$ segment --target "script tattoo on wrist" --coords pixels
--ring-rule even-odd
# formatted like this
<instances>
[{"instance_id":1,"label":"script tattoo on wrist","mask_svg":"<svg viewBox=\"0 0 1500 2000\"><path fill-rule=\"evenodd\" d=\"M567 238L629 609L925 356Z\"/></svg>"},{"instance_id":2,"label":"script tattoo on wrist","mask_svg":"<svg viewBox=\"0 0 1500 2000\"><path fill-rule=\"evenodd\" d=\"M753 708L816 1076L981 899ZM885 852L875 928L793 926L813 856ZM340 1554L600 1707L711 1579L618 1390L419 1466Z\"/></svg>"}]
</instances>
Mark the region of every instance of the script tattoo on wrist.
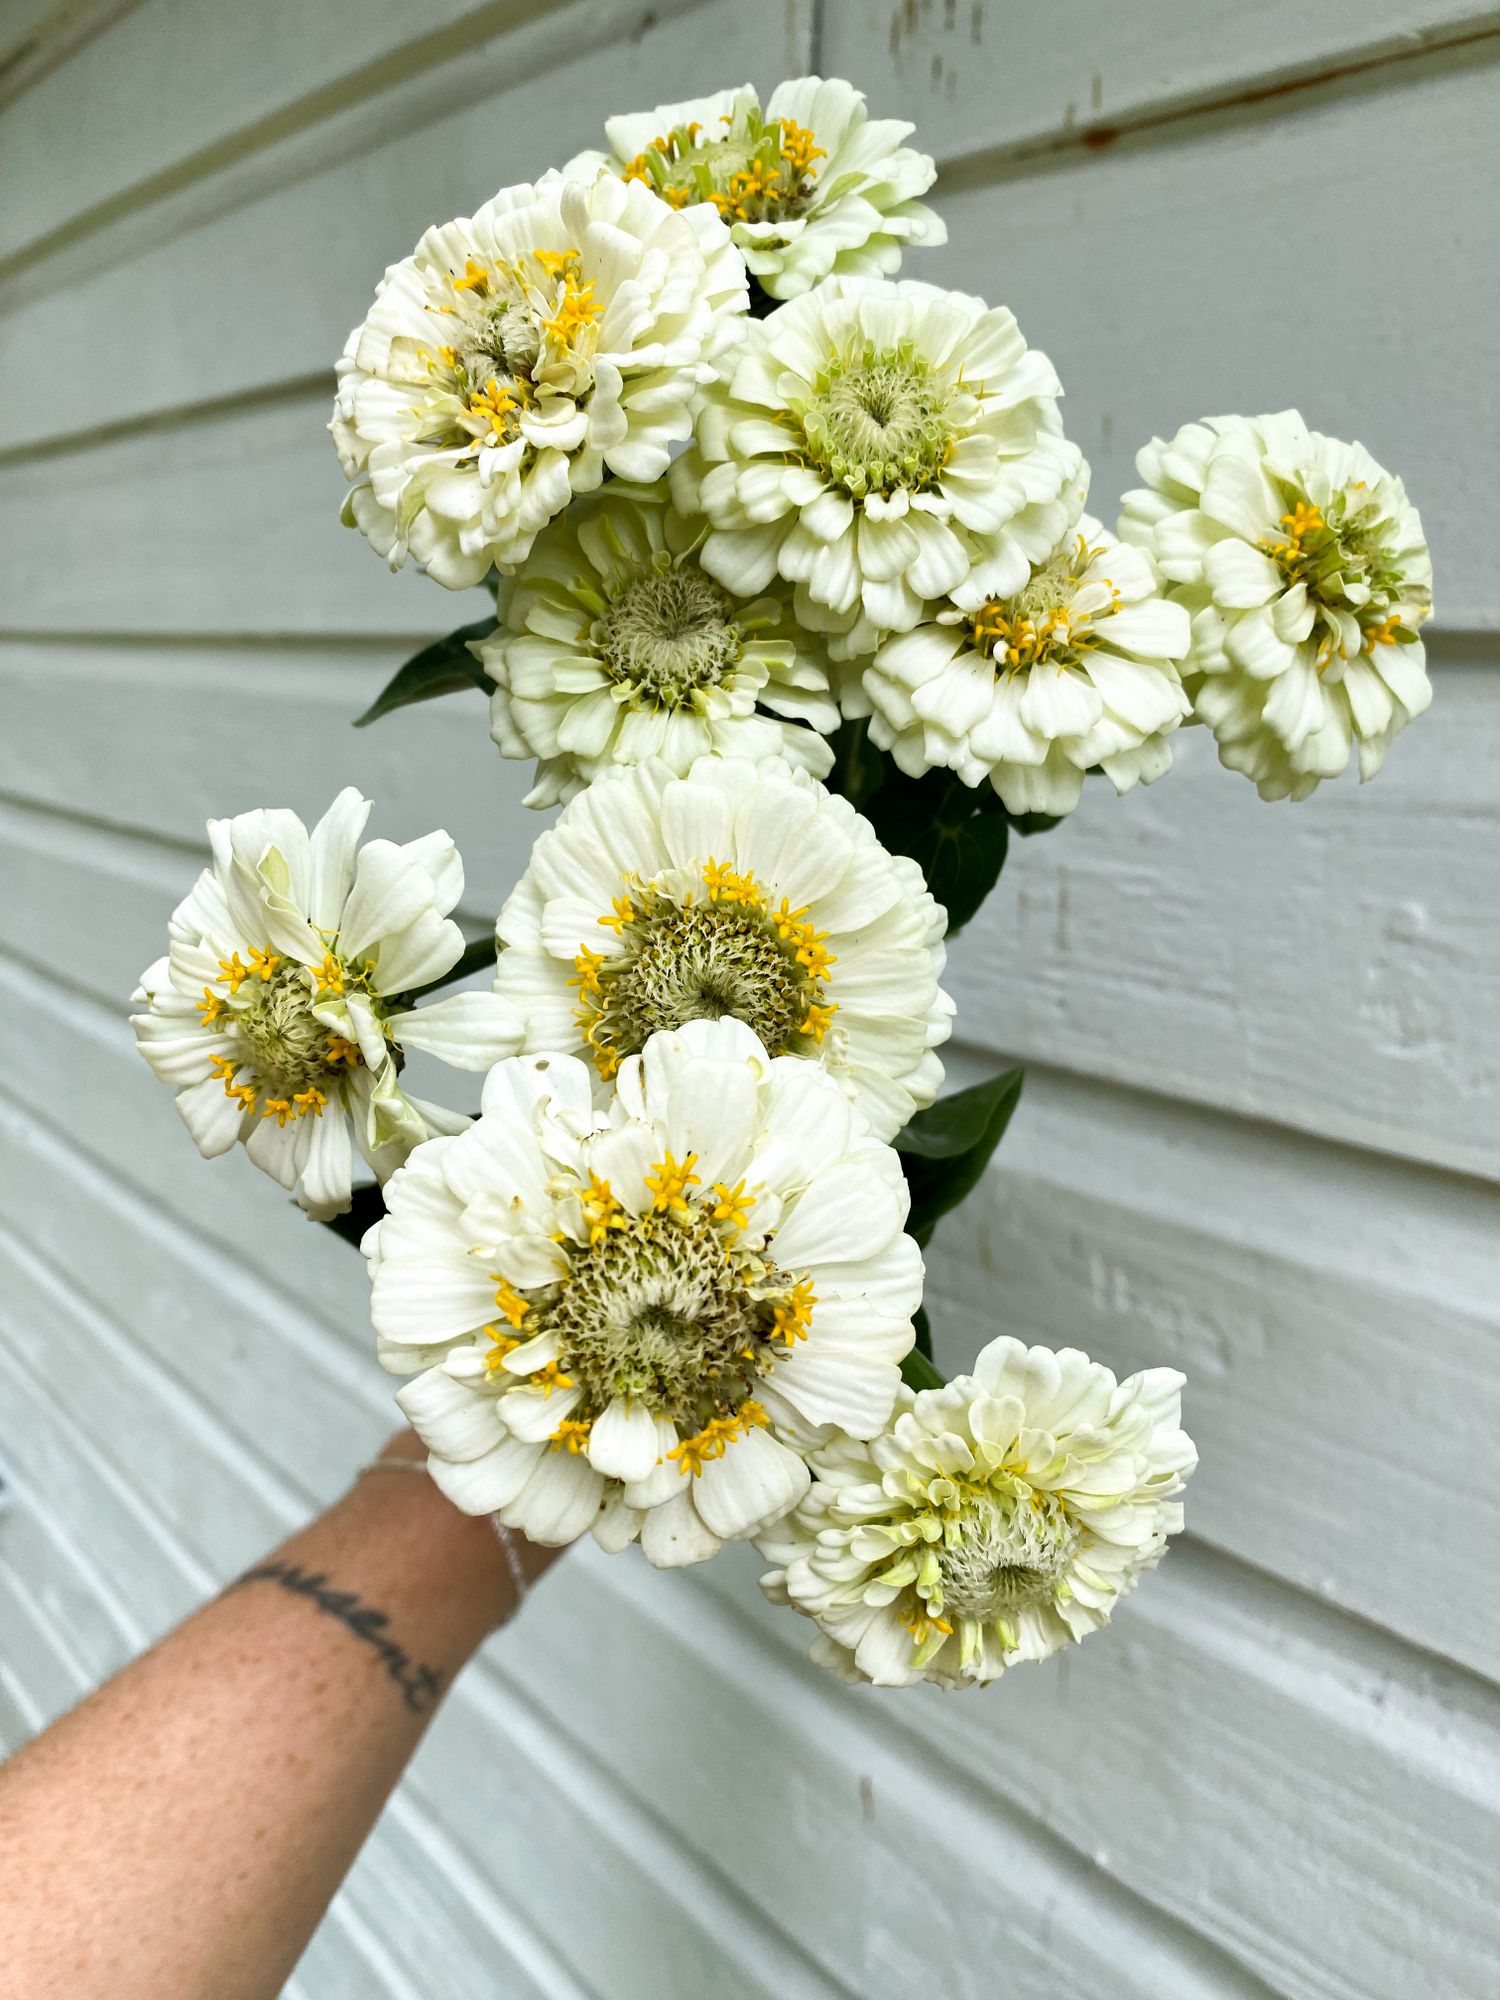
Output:
<instances>
[{"instance_id":1,"label":"script tattoo on wrist","mask_svg":"<svg viewBox=\"0 0 1500 2000\"><path fill-rule=\"evenodd\" d=\"M407 1708L415 1715L426 1715L435 1707L444 1688L442 1671L413 1661L404 1648L388 1634L389 1615L366 1603L353 1591L336 1589L326 1572L310 1570L294 1562L270 1561L250 1570L232 1586L235 1590L257 1582L270 1582L292 1595L307 1599L320 1611L336 1620L381 1658L388 1677L400 1691Z\"/></svg>"}]
</instances>

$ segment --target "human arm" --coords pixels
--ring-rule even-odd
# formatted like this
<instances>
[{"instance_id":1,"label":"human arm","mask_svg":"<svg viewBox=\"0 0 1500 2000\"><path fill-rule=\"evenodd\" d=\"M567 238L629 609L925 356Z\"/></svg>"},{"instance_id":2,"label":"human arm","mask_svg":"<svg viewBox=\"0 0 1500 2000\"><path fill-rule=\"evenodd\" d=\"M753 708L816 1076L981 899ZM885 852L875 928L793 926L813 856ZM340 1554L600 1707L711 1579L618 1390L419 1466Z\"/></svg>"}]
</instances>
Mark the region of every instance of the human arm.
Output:
<instances>
[{"instance_id":1,"label":"human arm","mask_svg":"<svg viewBox=\"0 0 1500 2000\"><path fill-rule=\"evenodd\" d=\"M448 1687L483 1638L517 1606L517 1578L489 1522L462 1516L419 1471L422 1449L408 1431L386 1449L403 1470L369 1470L338 1502L0 1768L0 1959L10 2000L54 2000L107 1990L113 2000L268 2000L280 1991ZM509 1542L528 1580L556 1555L512 1536Z\"/></svg>"}]
</instances>

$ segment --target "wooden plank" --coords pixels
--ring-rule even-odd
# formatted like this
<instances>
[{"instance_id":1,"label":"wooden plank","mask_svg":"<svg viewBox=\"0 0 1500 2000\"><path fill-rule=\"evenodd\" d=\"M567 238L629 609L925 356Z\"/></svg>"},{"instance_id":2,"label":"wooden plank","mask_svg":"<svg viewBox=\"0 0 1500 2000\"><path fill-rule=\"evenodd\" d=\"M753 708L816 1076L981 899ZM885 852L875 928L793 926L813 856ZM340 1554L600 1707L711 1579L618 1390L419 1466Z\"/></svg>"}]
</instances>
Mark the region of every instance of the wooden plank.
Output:
<instances>
[{"instance_id":1,"label":"wooden plank","mask_svg":"<svg viewBox=\"0 0 1500 2000\"><path fill-rule=\"evenodd\" d=\"M990 1695L874 1698L889 1725L930 1750L945 1795L974 1803L1019 1801L1057 1835L1236 1957L1286 2000L1405 2000L1414 1976L1453 2000L1486 2000L1494 1982L1490 1887L1500 1784L1500 1707L1494 1693L1394 1646L1190 1545L1179 1548L1120 1612L1110 1634L1038 1669L1017 1669ZM781 1612L753 1601L746 1552L727 1551L701 1577L738 1626L791 1654L807 1643ZM721 1640L729 1660L746 1644L738 1632ZM833 1727L841 1699L828 1693Z\"/></svg>"},{"instance_id":2,"label":"wooden plank","mask_svg":"<svg viewBox=\"0 0 1500 2000\"><path fill-rule=\"evenodd\" d=\"M1472 663L1439 670L1434 708L1400 740L1375 786L1329 785L1300 807L1266 808L1243 780L1218 768L1203 732L1183 732L1173 773L1122 802L1092 785L1067 826L1015 845L999 890L951 954L961 1033L996 1050L1494 1178L1500 1171L1500 937L1472 913L1500 901L1500 848L1489 745L1500 727L1493 668ZM491 750L480 697L454 696L356 733L343 726L395 662L395 651L338 658L249 648L230 656L234 698L226 709L225 656L190 644L167 651L0 645L8 731L0 743L0 790L68 812L85 799L100 816L194 842L208 814L281 801L314 815L347 778L377 800L380 830L407 837L444 822L467 858L467 908L487 922L519 874L539 819L518 807L528 767L503 764ZM155 949L149 897L128 890L119 918L88 927L123 982L136 955ZM42 924L68 958L66 896L97 908L100 892L70 866L68 890L41 891ZM145 729L174 746L170 759L120 758L117 747ZM33 832L34 870L65 834ZM128 876L131 865L99 855L107 875ZM66 688L68 728L55 721Z\"/></svg>"},{"instance_id":3,"label":"wooden plank","mask_svg":"<svg viewBox=\"0 0 1500 2000\"><path fill-rule=\"evenodd\" d=\"M41 361L52 375L67 363L93 313L108 309L110 326L131 351L131 368L92 373L87 412L63 430L92 435L99 427L324 372L329 377L351 326L363 319L380 276L435 221L471 211L503 184L535 178L582 148L602 143L602 121L623 100L683 97L719 85L723 76L776 61L775 38L735 0L712 0L679 20L681 1L660 19L633 0L584 0L526 24L479 56L466 57L434 100L433 79L380 105L378 121L354 145L342 139L312 165L271 153L250 178L228 172L215 199L196 198L205 213L170 230L154 247L92 242L12 281L0 295L0 375L22 382ZM55 408L43 425L9 400L0 421L0 448L52 443L60 431ZM565 83L554 72L566 60Z\"/></svg>"},{"instance_id":4,"label":"wooden plank","mask_svg":"<svg viewBox=\"0 0 1500 2000\"><path fill-rule=\"evenodd\" d=\"M1492 673L1468 667L1439 675L1435 707L1395 748L1375 787L1328 786L1298 808L1268 809L1244 781L1220 769L1204 732L1185 735L1166 781L1121 803L1093 786L1067 827L1018 845L998 893L955 950L952 981L964 1033L1014 1054L1493 1178L1500 1161L1500 947L1474 915L1500 899L1500 858L1490 752L1500 726Z\"/></svg>"},{"instance_id":5,"label":"wooden plank","mask_svg":"<svg viewBox=\"0 0 1500 2000\"><path fill-rule=\"evenodd\" d=\"M1471 1975L1483 1961L1478 1876L1495 1833L1498 1697L1470 1680L1187 1546L1122 1614L1118 1630L1053 1673L1016 1674L975 1727L975 1705L902 1701L898 1730L920 1729L935 1706L949 1757L966 1759L998 1799L1043 1812L1068 1845L1092 1854L1097 1869L1197 1924L1287 1994L1394 1996L1420 1958L1424 1898L1436 1895L1432 1973L1457 1995L1480 1991ZM742 1808L732 1826L697 1786L671 1796L672 1818L735 1873L761 1858L755 1892L776 1909L796 1854L763 1840L764 1825L801 1826L799 1773L807 1769L820 1827L858 1823L857 1772L872 1768L837 1731L861 1728L847 1696L810 1677L796 1694L759 1662L750 1672L737 1624L763 1624L776 1646L800 1647L806 1632L751 1605L750 1561L736 1557L693 1579L660 1578L583 1552L548 1587L573 1639L548 1655L543 1685L585 1741L607 1727L612 1756L631 1783L659 1781L662 1740L675 1744L678 1769L710 1769L727 1699L754 1740L770 1742L774 1715L796 1731L796 1753L760 1757L738 1775ZM198 1370L180 1328L225 1321L242 1280L226 1272L223 1305L208 1309L204 1278L170 1230L149 1241L136 1197L99 1188L85 1250L70 1259L80 1284L109 1283L122 1299L118 1329ZM900 1770L893 1816L873 1838L912 1866L905 1811L952 1831L968 1867L1011 1869L1016 1857L972 1833L958 1842L965 1793L946 1769L928 1815L920 1765ZM34 1130L16 1226L35 1229L95 1188ZM611 1611L615 1656L634 1663L601 1689L583 1633L597 1623L599 1586L639 1605L656 1638ZM868 1897L826 1943L838 1958L895 1882L867 1852L843 1894ZM678 1649L684 1642L723 1674L724 1697L690 1702ZM260 1380L279 1377L276 1349L289 1338L302 1356L308 1343L283 1321L260 1336ZM1007 1923L1032 1923L1044 1898L1033 1873L1011 1887ZM486 1696L484 1705L525 1735L530 1698ZM132 1305L148 1260L175 1306ZM731 1625L722 1629L694 1609L700 1586L725 1597ZM1157 1830L1152 1843L1101 1841L1100 1827L1143 1823ZM1268 1863L1262 1850L1292 1814L1285 1854ZM844 1772L842 1790L805 1759L821 1753ZM1049 1875L1057 1859L1029 1842L1020 1850ZM263 1449L284 1459L288 1441L267 1425ZM539 1685L533 1650L515 1668L531 1689ZM196 1386L227 1417L210 1370ZM975 1908L988 1908L989 1875L971 1885ZM1277 1910L1279 1944L1261 1938L1269 1910ZM471 1738L449 1753L474 1769ZM1320 1858L1316 1884L1303 1878L1312 1851ZM436 1782L456 1790L457 1761Z\"/></svg>"},{"instance_id":6,"label":"wooden plank","mask_svg":"<svg viewBox=\"0 0 1500 2000\"><path fill-rule=\"evenodd\" d=\"M923 261L923 274L1012 306L1029 340L1049 353L1067 389L1063 421L1093 466L1094 512L1111 520L1120 492L1135 484L1134 453L1145 440L1206 413L1299 407L1315 429L1361 440L1408 483L1435 552L1439 623L1490 632L1500 625L1500 586L1481 513L1463 498L1483 480L1500 411L1500 280L1492 217L1483 202L1453 199L1453 189L1490 184L1500 166L1492 70L1427 78L1385 95L1307 105L1294 117L1208 131L1179 143L1087 153L1073 165L1000 186L975 185L941 199L951 240ZM1295 226L1312 192L1339 219L1336 228ZM1395 271L1421 272L1418 285L1394 281Z\"/></svg>"},{"instance_id":7,"label":"wooden plank","mask_svg":"<svg viewBox=\"0 0 1500 2000\"><path fill-rule=\"evenodd\" d=\"M786 1737L786 1755L736 1761L733 1777L739 1808L729 1829L713 1786L662 1787L663 1769L714 1770L725 1703L739 1698L722 1642L711 1650L710 1684L695 1701L693 1687L705 1668L702 1643L684 1648L680 1629L695 1622L694 1606L679 1599L664 1617L642 1616L633 1587L607 1613L618 1632L614 1653L651 1692L616 1724L617 1680L585 1641L626 1568L582 1550L552 1579L529 1613L525 1633L508 1633L489 1649L495 1674L466 1677L423 1750L408 1788L503 1874L509 1896L522 1897L528 1873L566 1851L577 1894L589 1875L577 1862L578 1828L592 1820L595 1843L607 1851L620 1836L653 1876L668 1880L686 1864L668 1848L686 1832L739 1882L752 1885L759 1907L807 1934L809 1951L840 1971L833 1978L781 1951L782 1982L756 1990L875 2000L904 1991L918 1940L902 1941L879 1911L900 1884L903 1900L968 1891L980 1930L1014 1941L1013 1990L1040 1999L1059 1967L1098 1979L1109 1956L1128 1939L1130 1964L1115 1991L1145 2000L1227 1999L1261 1991L1198 1950L1161 1938L1127 1899L1002 1811L979 1822L956 1801L944 1812L919 1771L894 1765L852 1708L830 1732L826 1716L815 1735L784 1715L792 1674L754 1696L741 1724L759 1742ZM153 1408L151 1371L139 1369L117 1403L95 1359L87 1312L58 1313L33 1291L31 1320L76 1368L81 1390L77 1422L127 1436L139 1489L174 1504L148 1440L170 1434L187 1470L204 1469L209 1492L223 1469L202 1464L214 1441L208 1425L180 1426L171 1407ZM635 1969L629 1943L642 1922L639 1908L593 1939L586 1967L625 1961L603 1992L659 1994L675 1963L657 1944ZM634 1797L568 1743L610 1743L610 1764L629 1770ZM841 1827L845 1858L833 1894L825 1841L830 1814ZM222 1533L224 1510L205 1503L190 1526L196 1539ZM974 1968L967 1925L944 1972L964 1980ZM774 1933L760 1932L754 1951L763 1978L779 1954ZM48 1499L64 1518L88 1499L57 1488ZM552 1810L537 1805L526 1773L537 1762ZM575 1913L575 1932L594 1933L593 1910ZM756 1828L775 1823L785 1832L769 1845ZM811 1852L825 1857L806 1892ZM637 1797L661 1803L643 1817ZM490 1748L475 1758L476 1731ZM681 1746L663 1765L663 1744Z\"/></svg>"},{"instance_id":8,"label":"wooden plank","mask_svg":"<svg viewBox=\"0 0 1500 2000\"><path fill-rule=\"evenodd\" d=\"M16 114L11 108L28 92L37 90L60 66L74 59L105 29L138 4L140 0L49 0L10 0L0 30L0 108L8 112L1 136ZM0 135L0 177L5 177L6 148ZM5 221L0 219L0 241L4 241Z\"/></svg>"},{"instance_id":9,"label":"wooden plank","mask_svg":"<svg viewBox=\"0 0 1500 2000\"><path fill-rule=\"evenodd\" d=\"M1470 1588L1472 1536L1500 1538L1500 1475L1486 1442L1500 1424L1500 1391L1492 1365L1500 1324L1491 1268L1497 1197L1472 1185L1042 1072L1030 1078L1021 1110L986 1185L944 1230L930 1268L929 1296L943 1361L956 1373L996 1331L1090 1350L1122 1373L1143 1365L1179 1365L1188 1376L1188 1424L1204 1455L1189 1510L1195 1535L1498 1680L1500 1619L1486 1593ZM70 1089L76 1142L124 1176L140 1176L188 1226L232 1254L246 1242L273 1243L291 1282L318 1305L318 1324L345 1327L353 1368L367 1372L364 1279L347 1247L291 1213L280 1191L241 1160L200 1162L160 1087L93 1008L67 997L36 1008L26 981L0 963L0 1035L26 1039L32 1060L14 1092L41 1117ZM1434 1542L1429 1523L1444 1508L1455 1453L1466 1465L1465 1536ZM1392 1467L1399 1466L1413 1505L1390 1506ZM281 1316L269 1295L249 1324L260 1328ZM1298 1466L1296 1480L1267 1481L1266 1464ZM1421 1328L1421 1368L1411 1367L1412 1327ZM1417 1599L1405 1580L1420 1571L1431 1584ZM383 1377L361 1384L378 1406Z\"/></svg>"},{"instance_id":10,"label":"wooden plank","mask_svg":"<svg viewBox=\"0 0 1500 2000\"><path fill-rule=\"evenodd\" d=\"M229 1576L307 1511L253 1453L224 1439L204 1406L185 1416L184 1393L148 1357L150 1345L128 1346L109 1368L101 1365L121 1329L139 1336L140 1326L126 1313L102 1334L87 1291L69 1292L8 1232L0 1231L0 1261L24 1311L12 1332L0 1327L0 1357L8 1403L23 1415L26 1480L52 1522L87 1529L105 1515L117 1486L106 1453L127 1468L133 1506L114 1517L107 1572L127 1581L153 1631L169 1624L203 1598L206 1578ZM523 1744L501 1742L492 1745L507 1803L488 1823L485 1860L530 1841L534 1850L530 1866L506 1859L507 1894L538 1893L568 1837L573 1808L559 1795L546 1751L539 1771ZM627 1862L612 1841L600 1841L596 1860L570 1855L570 1869L593 1912L574 1941L604 1965L610 1936L622 1936L632 1909L638 1923L650 1913L641 1856ZM450 1699L414 1767L415 1785L408 1785L407 1828L420 1823L413 1807L434 1759L473 1760L474 1706L471 1681ZM681 1920L680 1892L691 1885L692 1861L684 1853L659 1875L674 1887L658 1893L655 1925L678 1933L679 1970L701 1963L708 1935ZM386 1897L385 1918L397 1940L423 1928L424 1868L414 1875L395 1915ZM380 1906L356 1885L343 1925L347 1941L366 1933ZM140 1636L116 1633L104 1657L90 1659L86 1670L96 1680L139 1647ZM657 1994L657 1979L675 1964L670 1952L622 1993ZM404 1998L420 1990L399 1975L399 1960L382 1964L387 1990ZM66 1415L46 1389L49 1377L64 1371L73 1387ZM388 1948L367 1934L366 1958L390 1960ZM807 1988L811 2000L841 2000L817 1982ZM548 1963L550 1951L522 1941L534 1962ZM773 1936L762 1939L768 1966L777 1958ZM566 1970L560 1982L532 1991L569 1992ZM758 1976L749 1992L782 1992ZM469 1964L481 1942L470 1919ZM181 1507L184 1486L198 1495L192 1507ZM104 1565L89 1580L97 1592Z\"/></svg>"},{"instance_id":11,"label":"wooden plank","mask_svg":"<svg viewBox=\"0 0 1500 2000\"><path fill-rule=\"evenodd\" d=\"M1291 0L1267 0L1251 10L1232 0L1196 0L1189 30L1176 0L1137 0L1127 13L1102 11L1090 0L962 0L841 0L825 10L819 58L825 73L848 75L867 91L881 113L911 119L918 127L915 141L946 162L998 148L1017 153L1106 129L1127 128L1169 111L1234 102L1249 92L1335 78L1358 65L1404 58L1494 28L1496 11L1477 0L1332 0L1312 9Z\"/></svg>"},{"instance_id":12,"label":"wooden plank","mask_svg":"<svg viewBox=\"0 0 1500 2000\"><path fill-rule=\"evenodd\" d=\"M0 1326L0 1374L17 1432L15 1459L37 1504L34 1521L6 1524L0 1586L7 1663L42 1702L31 1710L30 1734L139 1652L143 1639L171 1626L290 1521L266 1524L257 1491L224 1487L224 1466L217 1453L193 1448L194 1426L183 1427L180 1396L164 1396L159 1372L146 1395L138 1393L147 1372L135 1351L101 1342L97 1323L15 1240L0 1229L0 1266L6 1273L8 1298L46 1338L43 1374L27 1363L23 1342ZM463 1936L442 1879L418 1864L410 1828L422 1823L408 1802L400 1812L388 1812L301 1964L321 2000L417 2000L426 1991L402 1965L402 1945L419 1925L426 1938L425 1965L437 1972L449 1962L453 1938ZM148 1498L180 1518L180 1484L190 1476L200 1497L187 1519L209 1512L221 1533L213 1571L141 1504ZM50 1381L73 1361L87 1369L99 1392L94 1424L82 1451L83 1407L61 1410ZM101 1597L105 1574L124 1581L147 1629L110 1622ZM68 1637L61 1637L31 1597L37 1586L54 1596L70 1578L78 1593L63 1606ZM563 1989L534 1985L515 1961L500 1960L517 2000L535 2000ZM69 1544L57 1538L71 1520L89 1540L89 1561L80 1568ZM110 1456L121 1447L130 1482L115 1478ZM467 1967L485 1928L469 1922ZM91 1639L82 1658L72 1648L79 1628ZM382 1912L391 1936L377 1934Z\"/></svg>"},{"instance_id":13,"label":"wooden plank","mask_svg":"<svg viewBox=\"0 0 1500 2000\"><path fill-rule=\"evenodd\" d=\"M1500 1611L1470 1586L1474 1545L1500 1534L1500 1475L1487 1444L1500 1424L1500 1310L1493 1265L1500 1196L1478 1185L1042 1071L1029 1075L1021 1108L983 1186L938 1233L926 1293L941 1364L955 1374L999 1331L1054 1346L1079 1345L1123 1374L1145 1365L1173 1365L1186 1372L1185 1419L1202 1455L1187 1507L1194 1535L1499 1681ZM1433 1535L1451 1502L1453 1463L1466 1464L1463 1535ZM1390 1504L1394 1467L1406 1498Z\"/></svg>"},{"instance_id":14,"label":"wooden plank","mask_svg":"<svg viewBox=\"0 0 1500 2000\"><path fill-rule=\"evenodd\" d=\"M548 8L546 0L431 0L418 13L400 0L365 0L355 9L309 7L296 0L265 0L253 10L204 8L199 0L144 0L106 37L78 50L0 124L0 171L11 191L0 230L0 265L26 253L46 255L52 237L100 209L115 214L275 143L366 99L387 97L400 84L453 60L488 66L510 35ZM609 33L611 6L575 9L601 39ZM54 141L60 121L89 133L88 147L59 148ZM94 15L123 12L118 0L93 0ZM144 119L139 106L149 100L158 114ZM163 99L160 80L172 77L171 95Z\"/></svg>"}]
</instances>

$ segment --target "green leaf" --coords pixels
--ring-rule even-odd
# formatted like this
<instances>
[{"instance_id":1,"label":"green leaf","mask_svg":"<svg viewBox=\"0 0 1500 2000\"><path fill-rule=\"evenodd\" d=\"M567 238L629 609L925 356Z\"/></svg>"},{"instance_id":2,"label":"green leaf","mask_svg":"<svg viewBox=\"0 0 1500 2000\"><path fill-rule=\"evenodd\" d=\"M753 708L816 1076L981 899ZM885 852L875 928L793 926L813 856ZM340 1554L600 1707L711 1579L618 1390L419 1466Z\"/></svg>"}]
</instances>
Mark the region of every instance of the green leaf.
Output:
<instances>
[{"instance_id":1,"label":"green leaf","mask_svg":"<svg viewBox=\"0 0 1500 2000\"><path fill-rule=\"evenodd\" d=\"M952 771L936 770L912 780L889 764L880 783L862 806L884 846L918 861L933 895L947 910L950 937L972 918L998 879L1007 854L1009 823L990 786L970 790Z\"/></svg>"},{"instance_id":2,"label":"green leaf","mask_svg":"<svg viewBox=\"0 0 1500 2000\"><path fill-rule=\"evenodd\" d=\"M932 1339L930 1319L925 1306L919 1306L913 1317L916 1350L930 1359L932 1352Z\"/></svg>"},{"instance_id":3,"label":"green leaf","mask_svg":"<svg viewBox=\"0 0 1500 2000\"><path fill-rule=\"evenodd\" d=\"M352 1191L350 1210L328 1219L323 1225L357 1248L366 1230L383 1216L385 1209L381 1188L376 1182L356 1185Z\"/></svg>"},{"instance_id":4,"label":"green leaf","mask_svg":"<svg viewBox=\"0 0 1500 2000\"><path fill-rule=\"evenodd\" d=\"M920 1245L927 1245L939 1220L964 1200L978 1182L1013 1113L1021 1093L1024 1072L1018 1068L949 1096L915 1116L895 1141L911 1194L911 1212L906 1229Z\"/></svg>"},{"instance_id":5,"label":"green leaf","mask_svg":"<svg viewBox=\"0 0 1500 2000\"><path fill-rule=\"evenodd\" d=\"M945 1386L945 1379L927 1355L919 1346L913 1348L901 1363L902 1378L911 1389L918 1391Z\"/></svg>"},{"instance_id":6,"label":"green leaf","mask_svg":"<svg viewBox=\"0 0 1500 2000\"><path fill-rule=\"evenodd\" d=\"M354 726L363 727L398 708L471 687L491 692L493 683L468 648L468 642L486 637L496 628L493 615L454 631L421 651L402 665L368 709L355 720Z\"/></svg>"},{"instance_id":7,"label":"green leaf","mask_svg":"<svg viewBox=\"0 0 1500 2000\"><path fill-rule=\"evenodd\" d=\"M477 971L487 969L493 972L497 956L496 940L493 934L489 934L466 945L459 958L450 969L439 978L401 996L403 1001L408 1002L456 983Z\"/></svg>"}]
</instances>

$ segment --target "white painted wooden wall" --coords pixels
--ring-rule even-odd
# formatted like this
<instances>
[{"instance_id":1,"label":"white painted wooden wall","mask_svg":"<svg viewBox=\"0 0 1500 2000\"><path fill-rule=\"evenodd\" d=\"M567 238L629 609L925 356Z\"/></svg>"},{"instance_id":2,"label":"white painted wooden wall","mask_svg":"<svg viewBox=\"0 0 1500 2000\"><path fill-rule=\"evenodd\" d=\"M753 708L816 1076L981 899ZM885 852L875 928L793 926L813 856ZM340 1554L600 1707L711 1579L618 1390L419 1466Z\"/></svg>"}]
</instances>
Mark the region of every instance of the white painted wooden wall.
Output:
<instances>
[{"instance_id":1,"label":"white painted wooden wall","mask_svg":"<svg viewBox=\"0 0 1500 2000\"><path fill-rule=\"evenodd\" d=\"M1107 1634L1072 1657L961 1698L846 1693L805 1666L806 1627L759 1603L753 1555L673 1578L582 1549L461 1684L290 1988L308 2000L429 1996L1027 2000L1409 2000L1493 1996L1500 1747L1500 1348L1495 1181L1500 1169L1500 566L1494 557L1500 16L1470 0L870 0L422 0L8 0L0 13L0 790L1 1462L15 1495L0 1523L0 1739L20 1742L334 1491L392 1419L356 1259L237 1158L205 1167L129 1042L126 996L202 855L204 817L274 801L314 814L343 781L365 786L395 838L447 823L469 863L468 916L488 923L526 852L522 770L494 759L476 697L355 735L346 723L414 644L480 609L383 569L336 521L340 482L324 430L334 356L382 270L422 229L593 140L604 113L818 65L853 78L940 157L951 245L911 269L1003 300L1059 365L1106 516L1146 435L1206 412L1300 406L1404 472L1428 522L1439 578L1434 704L1375 785L1270 809L1189 740L1169 781L1025 846L955 959L965 1076L1009 1056L1031 1065L1024 1105L985 1188L937 1240L933 1311L950 1366L1000 1326L1132 1365L1179 1362L1202 1455L1184 1539Z\"/></svg>"}]
</instances>

